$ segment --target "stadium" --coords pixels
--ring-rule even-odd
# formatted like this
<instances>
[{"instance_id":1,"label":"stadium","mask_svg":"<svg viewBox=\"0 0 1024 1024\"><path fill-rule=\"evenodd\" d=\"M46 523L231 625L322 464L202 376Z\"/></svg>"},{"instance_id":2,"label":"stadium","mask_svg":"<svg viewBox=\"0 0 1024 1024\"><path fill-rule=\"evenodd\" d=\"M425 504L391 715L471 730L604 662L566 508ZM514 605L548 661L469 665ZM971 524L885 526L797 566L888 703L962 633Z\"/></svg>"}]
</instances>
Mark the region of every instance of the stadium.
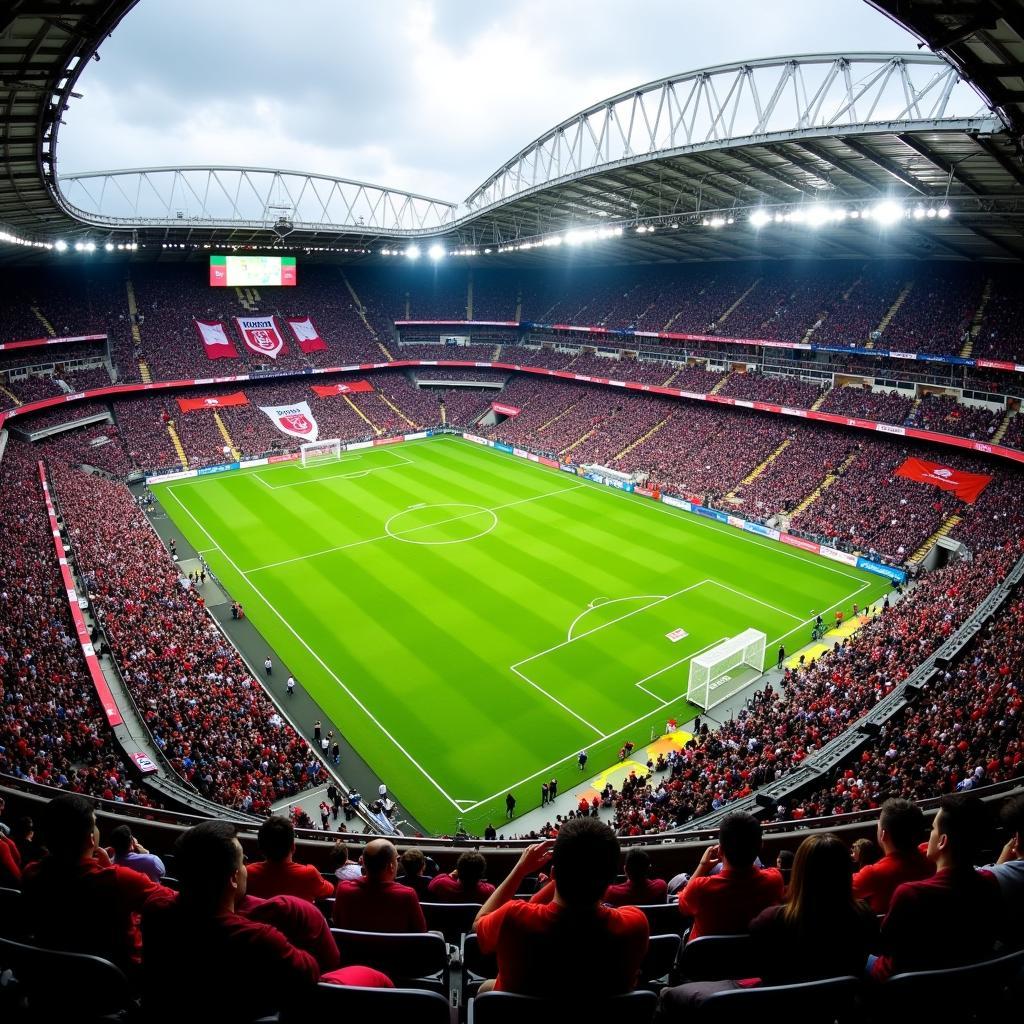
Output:
<instances>
[{"instance_id":1,"label":"stadium","mask_svg":"<svg viewBox=\"0 0 1024 1024\"><path fill-rule=\"evenodd\" d=\"M1024 470L1024 4L1017 0L869 2L920 40L916 51L768 55L686 70L598 100L525 145L461 201L290 168L182 165L65 173L56 156L62 114L138 0L14 1L0 17L0 758L0 1003L8 1020L213 1016L287 1021L310 1009L453 1022L562 1018L568 1000L595 1019L729 1020L767 1011L827 1022L896 1020L911 1009L984 1022L1012 1010L1024 990L1024 763ZM495 935L510 909L545 914L560 955L541 985ZM696 902L737 877L775 892L744 914ZM843 863L837 904L814 872L836 849ZM585 913L574 905L573 872L603 880ZM231 906L196 918L221 870ZM210 993L222 974L245 976L253 995ZM583 994L572 980L608 971ZM866 883L887 869L885 898ZM400 918L395 887L416 904ZM608 878L594 866L613 845Z\"/></svg>"}]
</instances>

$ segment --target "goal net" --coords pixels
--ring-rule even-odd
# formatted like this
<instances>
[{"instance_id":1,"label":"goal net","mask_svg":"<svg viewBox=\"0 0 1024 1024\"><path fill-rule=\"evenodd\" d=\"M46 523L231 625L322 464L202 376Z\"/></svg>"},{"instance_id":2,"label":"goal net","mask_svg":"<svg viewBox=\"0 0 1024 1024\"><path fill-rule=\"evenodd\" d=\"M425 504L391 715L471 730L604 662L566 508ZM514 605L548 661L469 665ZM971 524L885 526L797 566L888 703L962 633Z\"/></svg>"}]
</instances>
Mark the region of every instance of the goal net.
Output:
<instances>
[{"instance_id":1,"label":"goal net","mask_svg":"<svg viewBox=\"0 0 1024 1024\"><path fill-rule=\"evenodd\" d=\"M687 700L705 711L709 710L744 688L764 670L766 643L766 633L753 629L749 629L718 644L714 647L691 659L687 695Z\"/></svg>"},{"instance_id":2,"label":"goal net","mask_svg":"<svg viewBox=\"0 0 1024 1024\"><path fill-rule=\"evenodd\" d=\"M341 440L337 438L312 442L301 443L300 449L302 466L304 467L326 461L339 460L341 455L342 447Z\"/></svg>"}]
</instances>

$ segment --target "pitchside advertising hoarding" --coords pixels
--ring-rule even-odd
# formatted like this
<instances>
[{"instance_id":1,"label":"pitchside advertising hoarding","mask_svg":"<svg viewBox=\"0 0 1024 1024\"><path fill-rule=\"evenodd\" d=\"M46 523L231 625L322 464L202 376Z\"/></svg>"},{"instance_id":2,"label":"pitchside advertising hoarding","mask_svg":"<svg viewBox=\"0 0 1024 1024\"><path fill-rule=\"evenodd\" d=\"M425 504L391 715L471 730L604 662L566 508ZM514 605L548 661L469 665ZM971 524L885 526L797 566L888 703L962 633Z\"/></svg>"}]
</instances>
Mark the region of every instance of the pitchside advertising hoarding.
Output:
<instances>
[{"instance_id":1,"label":"pitchside advertising hoarding","mask_svg":"<svg viewBox=\"0 0 1024 1024\"><path fill-rule=\"evenodd\" d=\"M236 255L218 255L210 255L209 284L214 287L259 287L292 286L297 284L296 258L292 256Z\"/></svg>"}]
</instances>

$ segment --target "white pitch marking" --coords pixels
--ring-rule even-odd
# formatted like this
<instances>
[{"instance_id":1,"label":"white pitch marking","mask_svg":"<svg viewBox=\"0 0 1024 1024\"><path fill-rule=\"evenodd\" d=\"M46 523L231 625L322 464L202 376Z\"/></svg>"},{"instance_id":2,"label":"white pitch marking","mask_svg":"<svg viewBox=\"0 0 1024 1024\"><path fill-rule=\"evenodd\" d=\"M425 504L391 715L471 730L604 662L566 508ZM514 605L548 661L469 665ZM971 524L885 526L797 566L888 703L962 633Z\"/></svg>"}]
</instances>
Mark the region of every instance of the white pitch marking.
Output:
<instances>
[{"instance_id":1,"label":"white pitch marking","mask_svg":"<svg viewBox=\"0 0 1024 1024\"><path fill-rule=\"evenodd\" d=\"M573 717L594 731L600 739L607 738L607 734L591 723L584 718L567 705L544 689L520 671L514 664L510 670L517 675L527 683L550 700L556 704Z\"/></svg>"},{"instance_id":2,"label":"white pitch marking","mask_svg":"<svg viewBox=\"0 0 1024 1024\"><path fill-rule=\"evenodd\" d=\"M597 598L590 602L585 610L576 617L571 624L568 631L567 638L570 642L573 638L572 632L578 622L588 614L593 611L608 604L629 601L651 599L652 603L666 599L664 595L635 595L637 596L624 597L612 599L604 598Z\"/></svg>"},{"instance_id":3,"label":"white pitch marking","mask_svg":"<svg viewBox=\"0 0 1024 1024\"><path fill-rule=\"evenodd\" d=\"M348 687L320 656L303 638L288 621L251 581L247 581L248 585L322 668L348 695L359 708L395 746L452 805L459 809L458 805L437 782L379 721L366 706ZM205 528L174 492L175 488L172 484L167 490L181 508L204 534L213 542L213 539ZM214 546L240 576L244 575L232 558L214 541Z\"/></svg>"},{"instance_id":4,"label":"white pitch marking","mask_svg":"<svg viewBox=\"0 0 1024 1024\"><path fill-rule=\"evenodd\" d=\"M737 595L746 599L760 604L797 621L801 621L798 616L753 596L743 591L738 590L715 579L711 579L710 582Z\"/></svg>"}]
</instances>

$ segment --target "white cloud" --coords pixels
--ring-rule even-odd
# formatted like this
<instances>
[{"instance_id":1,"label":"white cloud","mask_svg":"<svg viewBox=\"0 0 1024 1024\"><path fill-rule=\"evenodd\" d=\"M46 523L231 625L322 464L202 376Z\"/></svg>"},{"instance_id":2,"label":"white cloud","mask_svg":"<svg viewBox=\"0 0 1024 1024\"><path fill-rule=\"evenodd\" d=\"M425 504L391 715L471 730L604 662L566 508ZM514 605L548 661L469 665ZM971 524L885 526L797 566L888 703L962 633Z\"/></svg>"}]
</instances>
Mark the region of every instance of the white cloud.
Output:
<instances>
[{"instance_id":1,"label":"white cloud","mask_svg":"<svg viewBox=\"0 0 1024 1024\"><path fill-rule=\"evenodd\" d=\"M59 139L60 171L209 163L274 166L354 178L460 201L494 169L548 128L601 98L664 75L727 61L814 51L912 49L912 38L859 0L830 0L828 18L822 17L820 0L639 0L628 5L610 0L504 0L500 5L454 0L386 0L364 5L326 0L295 0L284 9L277 0L177 0L173 5L152 1L134 9L102 48L100 64L90 64L77 87L86 97L72 103Z\"/></svg>"}]
</instances>

